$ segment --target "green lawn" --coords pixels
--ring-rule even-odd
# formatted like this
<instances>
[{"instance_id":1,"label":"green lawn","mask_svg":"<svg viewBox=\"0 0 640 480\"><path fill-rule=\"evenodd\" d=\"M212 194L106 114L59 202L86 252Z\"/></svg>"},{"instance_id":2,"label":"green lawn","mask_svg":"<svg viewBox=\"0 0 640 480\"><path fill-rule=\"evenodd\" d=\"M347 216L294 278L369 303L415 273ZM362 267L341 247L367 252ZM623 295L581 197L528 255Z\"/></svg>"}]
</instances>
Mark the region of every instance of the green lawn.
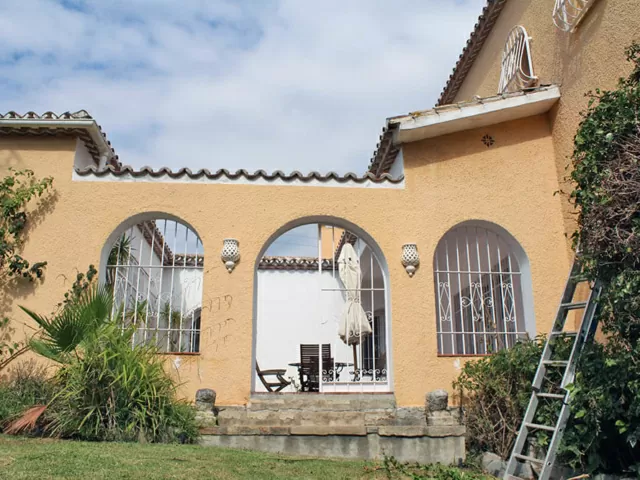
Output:
<instances>
[{"instance_id":1,"label":"green lawn","mask_svg":"<svg viewBox=\"0 0 640 480\"><path fill-rule=\"evenodd\" d=\"M294 458L271 454L187 445L174 445L106 443L95 443L0 436L0 479L20 480L25 479L185 479L193 480L216 479L376 479L390 478L380 464L358 461ZM446 469L454 472L454 476L428 476L423 478L452 479L456 478L473 480L487 477L461 473L456 469ZM402 475L394 474L392 478L409 478Z\"/></svg>"}]
</instances>

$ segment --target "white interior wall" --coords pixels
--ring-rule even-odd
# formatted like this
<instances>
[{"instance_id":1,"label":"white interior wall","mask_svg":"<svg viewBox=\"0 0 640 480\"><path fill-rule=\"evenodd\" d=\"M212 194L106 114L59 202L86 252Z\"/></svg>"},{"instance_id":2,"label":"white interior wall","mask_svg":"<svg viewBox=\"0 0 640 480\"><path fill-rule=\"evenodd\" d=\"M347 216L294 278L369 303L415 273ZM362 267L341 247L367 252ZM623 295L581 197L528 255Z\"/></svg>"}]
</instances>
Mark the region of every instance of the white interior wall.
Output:
<instances>
[{"instance_id":1,"label":"white interior wall","mask_svg":"<svg viewBox=\"0 0 640 480\"><path fill-rule=\"evenodd\" d=\"M142 272L138 281L138 269L131 269L129 279L142 297L147 298L147 290L151 293L149 300L153 300L151 307L153 311L159 311L171 296L172 310L181 311L185 314L190 312L195 308L201 305L202 297L202 286L203 270L187 267L185 269L177 268L147 268L139 269L150 276L146 277ZM140 265L145 266L154 265L161 266L162 260L147 241L138 227L134 227L126 232L131 238L131 254Z\"/></svg>"},{"instance_id":2,"label":"white interior wall","mask_svg":"<svg viewBox=\"0 0 640 480\"><path fill-rule=\"evenodd\" d=\"M76 146L74 158L74 168L84 169L91 166L97 166L91 155L87 149L83 141L76 139Z\"/></svg>"},{"instance_id":3,"label":"white interior wall","mask_svg":"<svg viewBox=\"0 0 640 480\"><path fill-rule=\"evenodd\" d=\"M401 148L396 158L389 171L389 174L394 178L398 178L404 174L404 165L403 152Z\"/></svg>"},{"instance_id":4,"label":"white interior wall","mask_svg":"<svg viewBox=\"0 0 640 480\"><path fill-rule=\"evenodd\" d=\"M158 311L157 300L159 294L160 294L163 281L163 269L157 268L143 268L149 277L146 277L141 273L139 282L137 278L134 281L139 294L148 299L151 304L151 310ZM144 237L142 232L136 225L126 233L131 236L131 254L138 262L142 266L156 265L160 266L162 262L161 259ZM147 298L147 291L150 293Z\"/></svg>"},{"instance_id":5,"label":"white interior wall","mask_svg":"<svg viewBox=\"0 0 640 480\"><path fill-rule=\"evenodd\" d=\"M203 293L202 288L203 270L190 267L184 269L176 268L172 278L171 273L171 269L165 269L162 288L163 298L172 295L172 310L180 311L185 315L191 313L194 308L201 306Z\"/></svg>"}]
</instances>

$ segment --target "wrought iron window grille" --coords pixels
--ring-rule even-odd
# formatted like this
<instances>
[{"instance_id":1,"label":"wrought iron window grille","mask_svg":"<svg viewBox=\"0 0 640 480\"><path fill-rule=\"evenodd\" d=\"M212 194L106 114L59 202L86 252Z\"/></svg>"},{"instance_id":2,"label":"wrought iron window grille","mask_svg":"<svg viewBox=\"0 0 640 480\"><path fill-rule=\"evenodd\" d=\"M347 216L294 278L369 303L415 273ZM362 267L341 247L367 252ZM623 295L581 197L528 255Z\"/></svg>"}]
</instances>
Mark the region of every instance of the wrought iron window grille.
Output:
<instances>
[{"instance_id":1,"label":"wrought iron window grille","mask_svg":"<svg viewBox=\"0 0 640 480\"><path fill-rule=\"evenodd\" d=\"M552 14L552 18L555 26L562 31L567 32L574 32L584 17L589 8L594 4L596 0L556 0Z\"/></svg>"},{"instance_id":2,"label":"wrought iron window grille","mask_svg":"<svg viewBox=\"0 0 640 480\"><path fill-rule=\"evenodd\" d=\"M121 234L111 249L106 268L107 286L112 289L113 297L112 318L126 328L130 327L134 329L132 344L151 344L156 346L161 353L195 353L199 352L202 297L202 284L204 261L204 253L201 240L193 230L178 221L165 219L155 219L136 224Z\"/></svg>"},{"instance_id":3,"label":"wrought iron window grille","mask_svg":"<svg viewBox=\"0 0 640 480\"><path fill-rule=\"evenodd\" d=\"M510 91L515 91L534 86L538 79L534 74L530 48L530 37L523 26L518 25L511 30L507 38L501 61L501 73L498 90L499 95Z\"/></svg>"},{"instance_id":4,"label":"wrought iron window grille","mask_svg":"<svg viewBox=\"0 0 640 480\"><path fill-rule=\"evenodd\" d=\"M438 353L442 355L486 355L512 346L520 339L528 337L522 299L522 280L517 258L508 245L500 236L485 228L460 226L447 233L438 245L434 262L436 285Z\"/></svg>"}]
</instances>

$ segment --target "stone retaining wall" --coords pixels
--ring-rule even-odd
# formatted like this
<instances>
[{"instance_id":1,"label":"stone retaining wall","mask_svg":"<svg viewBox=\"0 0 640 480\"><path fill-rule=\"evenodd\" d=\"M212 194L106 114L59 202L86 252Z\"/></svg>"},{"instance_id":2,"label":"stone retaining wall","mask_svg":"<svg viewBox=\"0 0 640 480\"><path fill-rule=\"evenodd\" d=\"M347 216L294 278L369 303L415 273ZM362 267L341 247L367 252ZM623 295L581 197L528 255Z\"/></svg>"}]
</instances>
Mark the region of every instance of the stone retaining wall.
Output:
<instances>
[{"instance_id":1,"label":"stone retaining wall","mask_svg":"<svg viewBox=\"0 0 640 480\"><path fill-rule=\"evenodd\" d=\"M294 426L292 427L263 427L259 428L241 427L219 427L203 430L200 441L202 445L256 450L274 453L320 457L359 458L372 460L392 456L403 462L456 464L465 459L464 426L418 428L414 427L340 427Z\"/></svg>"},{"instance_id":2,"label":"stone retaining wall","mask_svg":"<svg viewBox=\"0 0 640 480\"><path fill-rule=\"evenodd\" d=\"M392 456L400 461L409 462L455 464L465 459L465 427L461 424L459 410L448 406L447 392L437 391L427 395L425 407L397 407L393 394L365 394L343 395L321 394L275 394L255 395L246 406L214 406L215 392L207 390L197 397L198 417L201 427L201 445L220 446L306 456L375 459Z\"/></svg>"}]
</instances>

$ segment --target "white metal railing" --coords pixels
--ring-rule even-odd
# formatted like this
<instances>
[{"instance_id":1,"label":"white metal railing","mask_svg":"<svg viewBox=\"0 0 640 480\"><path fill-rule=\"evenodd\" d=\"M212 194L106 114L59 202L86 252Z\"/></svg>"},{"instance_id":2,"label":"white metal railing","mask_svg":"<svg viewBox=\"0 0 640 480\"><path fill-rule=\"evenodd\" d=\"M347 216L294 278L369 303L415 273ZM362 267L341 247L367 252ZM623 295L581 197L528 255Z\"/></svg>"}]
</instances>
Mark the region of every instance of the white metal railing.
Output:
<instances>
[{"instance_id":1,"label":"white metal railing","mask_svg":"<svg viewBox=\"0 0 640 480\"><path fill-rule=\"evenodd\" d=\"M522 301L522 277L516 257L507 244L501 237L486 228L461 226L448 232L438 244L435 257L435 280L436 284L438 353L442 355L484 355L512 346L520 339L528 336Z\"/></svg>"},{"instance_id":2,"label":"white metal railing","mask_svg":"<svg viewBox=\"0 0 640 480\"><path fill-rule=\"evenodd\" d=\"M577 27L583 18L587 11L596 0L556 0L553 11L552 18L556 27L561 30L567 32L573 32Z\"/></svg>"},{"instance_id":3,"label":"white metal railing","mask_svg":"<svg viewBox=\"0 0 640 480\"><path fill-rule=\"evenodd\" d=\"M199 350L203 266L204 262L202 243L194 231L177 221L165 219L155 219L134 225L122 234L112 248L107 267L107 282L113 290L114 303L112 317L124 326L135 326L133 344L147 343L154 344L161 352L182 353L193 353Z\"/></svg>"},{"instance_id":4,"label":"white metal railing","mask_svg":"<svg viewBox=\"0 0 640 480\"><path fill-rule=\"evenodd\" d=\"M529 42L530 38L523 26L515 26L510 32L507 38L501 61L501 73L498 90L499 94L514 90L518 90L533 86L537 81L537 77L534 75Z\"/></svg>"}]
</instances>

